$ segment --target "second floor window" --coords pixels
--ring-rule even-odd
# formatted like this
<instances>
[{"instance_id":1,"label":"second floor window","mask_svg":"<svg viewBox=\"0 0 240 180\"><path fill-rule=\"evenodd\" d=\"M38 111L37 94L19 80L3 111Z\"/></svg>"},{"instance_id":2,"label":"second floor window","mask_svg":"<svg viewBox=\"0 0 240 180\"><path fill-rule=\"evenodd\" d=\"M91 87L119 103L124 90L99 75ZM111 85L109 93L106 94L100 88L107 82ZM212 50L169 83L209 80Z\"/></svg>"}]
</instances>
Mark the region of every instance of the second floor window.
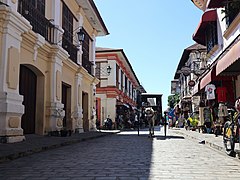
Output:
<instances>
[{"instance_id":1,"label":"second floor window","mask_svg":"<svg viewBox=\"0 0 240 180\"><path fill-rule=\"evenodd\" d=\"M72 43L73 41L73 15L67 6L63 3L63 14L62 27L64 31L63 37L63 41L62 44L63 48L66 48L68 43Z\"/></svg>"},{"instance_id":2,"label":"second floor window","mask_svg":"<svg viewBox=\"0 0 240 180\"><path fill-rule=\"evenodd\" d=\"M18 12L25 18L29 21L32 26L32 30L37 33L38 33L44 37L47 41L53 44L54 42L54 31L55 27L45 16L45 0L19 0L18 3Z\"/></svg>"},{"instance_id":3,"label":"second floor window","mask_svg":"<svg viewBox=\"0 0 240 180\"><path fill-rule=\"evenodd\" d=\"M125 93L129 92L128 91L128 80L126 76L125 77Z\"/></svg>"},{"instance_id":4,"label":"second floor window","mask_svg":"<svg viewBox=\"0 0 240 180\"><path fill-rule=\"evenodd\" d=\"M89 61L89 47L90 43L89 45L91 38L90 37L84 29L83 28L84 36L84 40L82 45L83 57L83 61Z\"/></svg>"},{"instance_id":5,"label":"second floor window","mask_svg":"<svg viewBox=\"0 0 240 180\"><path fill-rule=\"evenodd\" d=\"M219 44L218 43L217 34L217 24L216 22L213 22L209 23L206 29L206 40L207 52L211 51L211 50L214 46L215 45Z\"/></svg>"},{"instance_id":6,"label":"second floor window","mask_svg":"<svg viewBox=\"0 0 240 180\"><path fill-rule=\"evenodd\" d=\"M240 1L235 1L231 2L231 1L225 6L225 10L224 11L226 15L226 23L228 27L233 21L239 13L240 11Z\"/></svg>"},{"instance_id":7,"label":"second floor window","mask_svg":"<svg viewBox=\"0 0 240 180\"><path fill-rule=\"evenodd\" d=\"M116 86L119 90L120 89L120 85L119 87L120 84L119 79L119 67L116 63Z\"/></svg>"},{"instance_id":8,"label":"second floor window","mask_svg":"<svg viewBox=\"0 0 240 180\"><path fill-rule=\"evenodd\" d=\"M62 40L62 47L69 53L70 57L70 58L73 62L77 63L77 53L78 49L73 43L73 24L74 16L70 10L66 5L67 4L63 3L63 7L62 22L62 27L64 31L63 37Z\"/></svg>"},{"instance_id":9,"label":"second floor window","mask_svg":"<svg viewBox=\"0 0 240 180\"><path fill-rule=\"evenodd\" d=\"M123 81L123 76L124 78L123 73L123 71L121 69L121 89L123 92L123 86L124 88Z\"/></svg>"},{"instance_id":10,"label":"second floor window","mask_svg":"<svg viewBox=\"0 0 240 180\"><path fill-rule=\"evenodd\" d=\"M45 0L30 0L29 3L43 15L45 16Z\"/></svg>"},{"instance_id":11,"label":"second floor window","mask_svg":"<svg viewBox=\"0 0 240 180\"><path fill-rule=\"evenodd\" d=\"M131 89L132 85L130 81L129 84L128 90L129 94L129 96L130 98L132 94Z\"/></svg>"}]
</instances>

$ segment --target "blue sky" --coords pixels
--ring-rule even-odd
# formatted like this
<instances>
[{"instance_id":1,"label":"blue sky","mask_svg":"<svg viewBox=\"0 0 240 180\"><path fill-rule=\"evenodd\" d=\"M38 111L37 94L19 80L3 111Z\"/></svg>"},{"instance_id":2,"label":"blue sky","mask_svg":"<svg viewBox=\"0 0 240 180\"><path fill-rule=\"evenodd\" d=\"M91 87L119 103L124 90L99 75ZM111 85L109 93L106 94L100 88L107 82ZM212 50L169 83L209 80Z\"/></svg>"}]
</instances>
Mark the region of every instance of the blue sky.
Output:
<instances>
[{"instance_id":1,"label":"blue sky","mask_svg":"<svg viewBox=\"0 0 240 180\"><path fill-rule=\"evenodd\" d=\"M195 43L192 39L192 35L195 31L201 18L202 12L189 0L94 0L97 7L110 34L104 37L97 37L97 47L116 48L123 49L140 83L141 83L148 93L158 93L163 94L163 110L167 109L167 98L171 92L170 90L171 80L173 80L176 69L184 49Z\"/></svg>"}]
</instances>

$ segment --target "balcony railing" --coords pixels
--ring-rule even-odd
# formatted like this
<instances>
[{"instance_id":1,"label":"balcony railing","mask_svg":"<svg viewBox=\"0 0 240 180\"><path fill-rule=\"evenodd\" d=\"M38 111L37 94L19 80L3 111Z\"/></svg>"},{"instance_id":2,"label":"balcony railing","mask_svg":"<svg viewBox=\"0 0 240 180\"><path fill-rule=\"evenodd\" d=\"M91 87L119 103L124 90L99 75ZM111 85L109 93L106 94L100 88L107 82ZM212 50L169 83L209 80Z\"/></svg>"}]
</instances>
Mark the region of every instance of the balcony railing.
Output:
<instances>
[{"instance_id":1,"label":"balcony railing","mask_svg":"<svg viewBox=\"0 0 240 180\"><path fill-rule=\"evenodd\" d=\"M54 32L57 31L57 28L41 13L34 7L29 3L29 1L24 0L20 0L19 3L18 8L18 12L21 14L29 21L33 28L33 31L40 34L41 35L50 43L52 44L56 44L56 42L54 40ZM69 54L70 55L70 59L74 62L77 63L77 54L78 48L71 42L69 42L63 35L62 46Z\"/></svg>"},{"instance_id":2,"label":"balcony railing","mask_svg":"<svg viewBox=\"0 0 240 180\"><path fill-rule=\"evenodd\" d=\"M65 36L63 36L62 45L63 48L69 53L70 57L70 58L73 62L77 63L77 56L78 48L71 42L66 39Z\"/></svg>"},{"instance_id":3,"label":"balcony railing","mask_svg":"<svg viewBox=\"0 0 240 180\"><path fill-rule=\"evenodd\" d=\"M34 32L38 33L44 37L48 42L52 44L56 44L54 35L56 34L57 28L41 13L33 6L30 4L28 0L19 0L18 8L18 12L29 21L32 26ZM69 53L70 57L70 58L73 62L77 63L77 56L78 48L64 36L63 35L62 42L62 47ZM93 64L87 59L89 58L83 58L82 66L87 70L89 74L93 75L92 72L92 68Z\"/></svg>"},{"instance_id":4,"label":"balcony railing","mask_svg":"<svg viewBox=\"0 0 240 180\"><path fill-rule=\"evenodd\" d=\"M49 43L54 44L54 36L55 26L42 14L34 7L28 2L30 1L23 0L19 0L18 8L18 12L29 21L33 28L33 32L34 30L37 34L38 33L44 37Z\"/></svg>"},{"instance_id":5,"label":"balcony railing","mask_svg":"<svg viewBox=\"0 0 240 180\"><path fill-rule=\"evenodd\" d=\"M92 66L93 66L92 62L88 61L90 60L84 59L82 61L82 66L87 70L89 74L93 75L92 70Z\"/></svg>"}]
</instances>

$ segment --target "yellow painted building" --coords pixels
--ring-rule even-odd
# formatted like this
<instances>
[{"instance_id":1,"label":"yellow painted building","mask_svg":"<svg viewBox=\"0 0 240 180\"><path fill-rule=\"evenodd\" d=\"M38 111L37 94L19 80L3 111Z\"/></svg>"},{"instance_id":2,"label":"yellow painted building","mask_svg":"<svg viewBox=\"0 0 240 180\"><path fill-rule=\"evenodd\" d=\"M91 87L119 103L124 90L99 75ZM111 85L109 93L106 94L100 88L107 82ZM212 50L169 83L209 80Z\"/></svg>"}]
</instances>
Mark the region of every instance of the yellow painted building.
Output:
<instances>
[{"instance_id":1,"label":"yellow painted building","mask_svg":"<svg viewBox=\"0 0 240 180\"><path fill-rule=\"evenodd\" d=\"M56 132L64 129L79 133L84 131L95 130L95 103L96 99L95 94L96 85L99 81L95 76L95 51L96 37L109 34L107 29L93 1L94 0L37 0L33 1L25 0L3 0L0 4L0 109L0 141L9 143L23 141L26 134L35 134L44 135L49 134L56 135ZM84 35L84 40L80 41L77 35Z\"/></svg>"}]
</instances>

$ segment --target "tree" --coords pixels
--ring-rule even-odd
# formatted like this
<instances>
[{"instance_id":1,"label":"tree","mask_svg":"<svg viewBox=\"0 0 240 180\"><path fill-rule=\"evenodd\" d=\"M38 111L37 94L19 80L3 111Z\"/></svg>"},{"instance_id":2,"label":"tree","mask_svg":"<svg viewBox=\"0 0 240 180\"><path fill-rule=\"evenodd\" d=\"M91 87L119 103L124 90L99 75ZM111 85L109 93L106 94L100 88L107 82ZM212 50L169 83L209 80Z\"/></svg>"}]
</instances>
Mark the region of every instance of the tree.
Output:
<instances>
[{"instance_id":1,"label":"tree","mask_svg":"<svg viewBox=\"0 0 240 180\"><path fill-rule=\"evenodd\" d=\"M176 94L168 96L168 105L170 108L174 108L175 105L180 101L179 98L179 94Z\"/></svg>"}]
</instances>

